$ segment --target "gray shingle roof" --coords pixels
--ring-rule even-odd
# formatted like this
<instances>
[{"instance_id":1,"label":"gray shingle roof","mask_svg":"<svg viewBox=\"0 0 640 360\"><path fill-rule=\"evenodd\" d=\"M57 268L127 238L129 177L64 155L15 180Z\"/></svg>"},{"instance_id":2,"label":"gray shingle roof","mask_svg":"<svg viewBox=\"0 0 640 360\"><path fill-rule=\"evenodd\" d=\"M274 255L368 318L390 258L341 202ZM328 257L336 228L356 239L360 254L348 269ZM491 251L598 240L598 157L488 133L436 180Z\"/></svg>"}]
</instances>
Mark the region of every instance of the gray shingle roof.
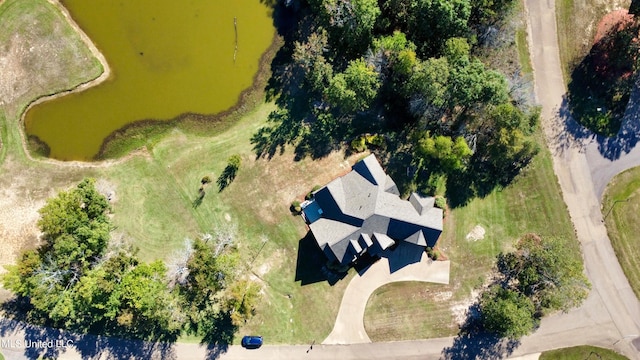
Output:
<instances>
[{"instance_id":1,"label":"gray shingle roof","mask_svg":"<svg viewBox=\"0 0 640 360\"><path fill-rule=\"evenodd\" d=\"M405 241L422 246L434 246L442 230L442 210L433 206L434 198L423 198L413 193L409 201L400 198L396 184L384 171L374 155L370 155L353 166L353 171L332 181L314 194L314 205L322 209L320 218L311 222L309 226L319 246L330 256L344 264L352 262L358 255L367 249L382 251L400 241Z\"/></svg>"}]
</instances>

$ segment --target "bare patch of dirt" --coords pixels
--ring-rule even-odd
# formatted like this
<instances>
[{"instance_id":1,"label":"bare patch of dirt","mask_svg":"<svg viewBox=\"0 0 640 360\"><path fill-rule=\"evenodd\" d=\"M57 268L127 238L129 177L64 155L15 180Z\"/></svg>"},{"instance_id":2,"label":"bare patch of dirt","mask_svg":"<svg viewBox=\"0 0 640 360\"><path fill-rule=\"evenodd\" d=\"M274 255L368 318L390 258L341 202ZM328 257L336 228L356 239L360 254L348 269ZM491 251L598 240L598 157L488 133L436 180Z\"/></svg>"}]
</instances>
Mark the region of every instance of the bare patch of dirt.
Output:
<instances>
[{"instance_id":1,"label":"bare patch of dirt","mask_svg":"<svg viewBox=\"0 0 640 360\"><path fill-rule=\"evenodd\" d=\"M478 225L476 225L465 237L467 241L476 241L484 239L486 231L485 230L482 226Z\"/></svg>"},{"instance_id":2,"label":"bare patch of dirt","mask_svg":"<svg viewBox=\"0 0 640 360\"><path fill-rule=\"evenodd\" d=\"M436 292L432 297L433 301L439 302L443 302L447 301L451 299L453 295L453 292L451 291L444 291L442 292Z\"/></svg>"},{"instance_id":3,"label":"bare patch of dirt","mask_svg":"<svg viewBox=\"0 0 640 360\"><path fill-rule=\"evenodd\" d=\"M255 174L251 178L252 183L245 188L249 189L246 196L254 201L253 207L264 221L274 223L278 217L276 214L287 211L292 201L297 200L304 200L304 196L316 185L324 185L337 177L350 171L352 166L364 154L356 154L345 158L344 152L334 152L319 160L309 160L295 161L293 152L287 152L280 156L276 156L270 160L259 159L251 164L251 171Z\"/></svg>"},{"instance_id":4,"label":"bare patch of dirt","mask_svg":"<svg viewBox=\"0 0 640 360\"><path fill-rule=\"evenodd\" d=\"M116 186L112 183L105 179L98 179L95 184L96 190L108 200L112 204L116 202L117 200Z\"/></svg>"},{"instance_id":5,"label":"bare patch of dirt","mask_svg":"<svg viewBox=\"0 0 640 360\"><path fill-rule=\"evenodd\" d=\"M469 314L469 310L473 304L477 302L481 293L477 290L472 290L472 291L469 297L461 301L457 302L452 305L450 309L455 322L459 325L463 325L467 319Z\"/></svg>"},{"instance_id":6,"label":"bare patch of dirt","mask_svg":"<svg viewBox=\"0 0 640 360\"><path fill-rule=\"evenodd\" d=\"M271 253L271 255L255 268L255 271L258 276L263 277L271 270L280 266L281 266L284 261L284 250L279 249Z\"/></svg>"},{"instance_id":7,"label":"bare patch of dirt","mask_svg":"<svg viewBox=\"0 0 640 360\"><path fill-rule=\"evenodd\" d=\"M81 179L83 174L75 169L55 168L46 169L41 166L29 166L17 161L9 155L2 164L0 180L0 243L2 247L0 254L0 273L4 272L4 265L13 264L21 251L36 247L39 243L40 232L37 226L37 221L39 217L39 209L45 204L47 199L53 196L62 189L68 188Z\"/></svg>"},{"instance_id":8,"label":"bare patch of dirt","mask_svg":"<svg viewBox=\"0 0 640 360\"><path fill-rule=\"evenodd\" d=\"M28 175L19 173L13 173L10 181L5 177L0 179L1 186L0 187L0 238L2 242L2 251L0 251L0 273L5 272L4 265L13 264L21 250L34 247L38 244L39 231L36 225L37 220L39 217L38 209L44 205L46 196L42 191L30 189L28 182Z\"/></svg>"}]
</instances>

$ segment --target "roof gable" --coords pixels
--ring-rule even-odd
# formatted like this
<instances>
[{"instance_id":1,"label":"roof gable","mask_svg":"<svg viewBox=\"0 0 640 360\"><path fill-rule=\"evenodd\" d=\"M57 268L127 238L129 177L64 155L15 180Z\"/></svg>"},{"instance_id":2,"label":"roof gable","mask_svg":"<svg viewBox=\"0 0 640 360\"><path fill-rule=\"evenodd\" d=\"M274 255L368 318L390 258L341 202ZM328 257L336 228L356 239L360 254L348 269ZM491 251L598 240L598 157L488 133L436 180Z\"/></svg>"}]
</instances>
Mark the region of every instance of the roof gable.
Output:
<instances>
[{"instance_id":1,"label":"roof gable","mask_svg":"<svg viewBox=\"0 0 640 360\"><path fill-rule=\"evenodd\" d=\"M365 158L354 165L352 169L370 182L371 184L379 186L384 186L387 176L373 153Z\"/></svg>"},{"instance_id":2,"label":"roof gable","mask_svg":"<svg viewBox=\"0 0 640 360\"><path fill-rule=\"evenodd\" d=\"M424 246L428 246L424 234L422 230L418 231L412 235L404 239L405 241L418 245Z\"/></svg>"}]
</instances>

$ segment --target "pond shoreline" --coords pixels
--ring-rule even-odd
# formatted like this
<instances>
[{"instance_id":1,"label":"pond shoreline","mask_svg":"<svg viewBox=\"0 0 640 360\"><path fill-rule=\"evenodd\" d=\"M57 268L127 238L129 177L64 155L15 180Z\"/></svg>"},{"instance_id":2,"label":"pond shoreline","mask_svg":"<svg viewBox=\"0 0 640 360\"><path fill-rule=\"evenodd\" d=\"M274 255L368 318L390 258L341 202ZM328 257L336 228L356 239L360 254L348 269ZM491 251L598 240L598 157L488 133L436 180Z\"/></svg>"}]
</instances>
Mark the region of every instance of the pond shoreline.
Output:
<instances>
[{"instance_id":1,"label":"pond shoreline","mask_svg":"<svg viewBox=\"0 0 640 360\"><path fill-rule=\"evenodd\" d=\"M106 152L113 141L129 130L139 128L148 128L161 124L171 128L178 126L186 120L195 120L209 127L214 127L225 122L232 122L238 117L252 110L257 104L247 109L246 105L257 96L263 95L265 85L269 78L271 61L282 44L282 40L274 30L274 36L268 48L264 51L259 60L258 71L254 74L251 86L240 93L236 102L228 109L218 113L210 114L183 113L171 119L165 120L141 119L114 131L105 138L94 160L86 161L75 160L71 161L58 160L53 158L33 156L34 152L29 145L29 137L26 132L25 121L26 114L33 106L71 94L81 92L105 82L112 78L112 71L105 57L96 45L73 19L64 5L58 0L46 0L59 10L67 22L79 36L95 58L99 61L103 72L98 76L81 83L70 89L50 94L40 96L27 104L19 116L20 137L25 156L32 161L38 161L60 166L90 168L106 167L123 162L135 156L149 156L147 149L143 147L131 150L119 157L100 160L100 156Z\"/></svg>"},{"instance_id":2,"label":"pond shoreline","mask_svg":"<svg viewBox=\"0 0 640 360\"><path fill-rule=\"evenodd\" d=\"M96 161L106 161L119 159L119 157L113 158L106 156L116 141L127 141L127 132L134 132L157 126L173 129L189 122L197 125L190 130L206 132L219 126L230 125L239 117L251 111L257 106L264 101L264 88L270 76L270 65L277 52L284 42L276 32L269 46L261 55L258 64L258 69L252 79L251 86L242 91L233 105L227 109L213 114L205 114L186 112L168 120L154 119L141 119L128 124L121 128L114 131L105 138L95 158ZM147 151L143 147L129 151Z\"/></svg>"}]
</instances>

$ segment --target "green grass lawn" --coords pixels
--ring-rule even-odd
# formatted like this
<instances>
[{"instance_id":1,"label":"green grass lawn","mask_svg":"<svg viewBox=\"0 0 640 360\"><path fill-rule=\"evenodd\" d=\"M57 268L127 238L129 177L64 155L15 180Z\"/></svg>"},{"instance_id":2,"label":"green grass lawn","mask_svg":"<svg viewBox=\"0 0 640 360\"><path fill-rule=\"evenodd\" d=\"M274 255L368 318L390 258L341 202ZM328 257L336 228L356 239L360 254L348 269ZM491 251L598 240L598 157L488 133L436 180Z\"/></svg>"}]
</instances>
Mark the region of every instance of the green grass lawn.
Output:
<instances>
[{"instance_id":1,"label":"green grass lawn","mask_svg":"<svg viewBox=\"0 0 640 360\"><path fill-rule=\"evenodd\" d=\"M533 75L533 71L529 48L527 29L526 23L527 23L526 15L524 11L524 0L520 0L517 5L518 7L518 11L522 19L522 22L520 26L516 28L515 37L515 43L518 53L519 63L521 67L523 75L529 77Z\"/></svg>"},{"instance_id":2,"label":"green grass lawn","mask_svg":"<svg viewBox=\"0 0 640 360\"><path fill-rule=\"evenodd\" d=\"M455 335L458 331L458 325L452 315L450 299L452 295L451 287L447 285L418 282L403 282L387 284L377 289L371 296L367 304L367 310L364 321L367 332L372 341L386 341L400 339L414 339L431 338Z\"/></svg>"},{"instance_id":3,"label":"green grass lawn","mask_svg":"<svg viewBox=\"0 0 640 360\"><path fill-rule=\"evenodd\" d=\"M592 346L579 346L575 347L559 349L542 353L539 359L542 360L575 360L596 359L619 360L624 360L628 358L611 350Z\"/></svg>"},{"instance_id":4,"label":"green grass lawn","mask_svg":"<svg viewBox=\"0 0 640 360\"><path fill-rule=\"evenodd\" d=\"M525 28L519 28L516 32L516 45L518 50L519 58L519 62L522 67L522 71L524 75L531 75L533 72L532 64L529 51L527 37L527 33Z\"/></svg>"},{"instance_id":5,"label":"green grass lawn","mask_svg":"<svg viewBox=\"0 0 640 360\"><path fill-rule=\"evenodd\" d=\"M637 238L640 231L639 211L640 207L640 166L619 174L609 183L603 196L602 205L603 216L606 216L605 221L609 237L619 262L636 296L640 298L640 243Z\"/></svg>"}]
</instances>

